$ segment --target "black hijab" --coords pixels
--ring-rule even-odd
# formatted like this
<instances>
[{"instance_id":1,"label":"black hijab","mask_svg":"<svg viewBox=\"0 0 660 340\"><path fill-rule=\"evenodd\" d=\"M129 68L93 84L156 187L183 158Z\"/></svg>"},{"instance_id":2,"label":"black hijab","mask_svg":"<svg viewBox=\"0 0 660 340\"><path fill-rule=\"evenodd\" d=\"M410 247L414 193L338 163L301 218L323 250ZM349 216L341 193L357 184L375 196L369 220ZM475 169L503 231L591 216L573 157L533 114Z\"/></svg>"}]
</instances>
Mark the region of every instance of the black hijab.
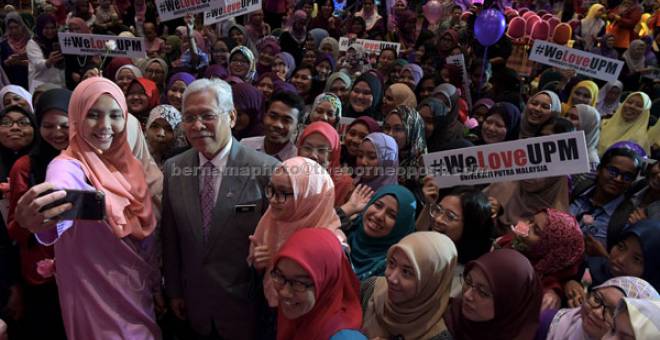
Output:
<instances>
[{"instance_id":1,"label":"black hijab","mask_svg":"<svg viewBox=\"0 0 660 340\"><path fill-rule=\"evenodd\" d=\"M373 118L378 121L382 121L383 118L380 112L380 106L383 94L383 85L377 76L369 72L367 72L358 77L353 84L353 88L360 82L366 82L372 92L373 100L370 108L362 112L356 112L350 103L346 105L346 109L342 116L356 118L360 116L368 116Z\"/></svg>"},{"instance_id":2,"label":"black hijab","mask_svg":"<svg viewBox=\"0 0 660 340\"><path fill-rule=\"evenodd\" d=\"M427 139L428 151L433 152L451 149L455 147L462 147L471 146L471 144L463 139L463 126L458 120L458 110L450 110L440 99L433 97L428 97L419 105L419 109L426 106L431 110L433 116L434 126L433 134ZM464 142L455 142L457 141L466 141Z\"/></svg>"},{"instance_id":3,"label":"black hijab","mask_svg":"<svg viewBox=\"0 0 660 340\"><path fill-rule=\"evenodd\" d=\"M46 172L48 165L60 152L47 142L40 137L36 143L30 154L31 167L30 186L36 185L45 181ZM43 93L39 98L35 106L35 112L37 125L41 126L45 113L51 110L57 110L68 114L68 107L72 92L67 89L53 89Z\"/></svg>"}]
</instances>

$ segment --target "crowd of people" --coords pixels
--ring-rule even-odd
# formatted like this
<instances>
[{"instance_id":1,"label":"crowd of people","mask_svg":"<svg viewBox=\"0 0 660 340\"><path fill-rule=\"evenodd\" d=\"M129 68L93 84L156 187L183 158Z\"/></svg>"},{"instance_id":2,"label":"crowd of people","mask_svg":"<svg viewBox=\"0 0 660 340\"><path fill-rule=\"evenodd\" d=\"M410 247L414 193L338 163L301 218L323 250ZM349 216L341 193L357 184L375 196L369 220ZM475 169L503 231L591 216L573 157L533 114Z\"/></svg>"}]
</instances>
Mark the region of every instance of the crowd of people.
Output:
<instances>
[{"instance_id":1,"label":"crowd of people","mask_svg":"<svg viewBox=\"0 0 660 340\"><path fill-rule=\"evenodd\" d=\"M534 340L553 339L660 339L660 122L660 1L509 1L397 0L262 0L262 9L205 26L202 13L162 22L154 0L45 0L25 8L25 1L10 1L0 11L0 211L0 339L333 339ZM426 176L424 154L582 130L590 169L586 173L446 188L442 175ZM609 82L529 60L530 49L537 39L622 61L619 80ZM146 57L134 58L63 54L58 32L144 38ZM491 8L506 17L506 33L490 46L482 46L474 35L477 18ZM94 207L69 198L91 192L101 199L100 217L89 217ZM387 47L374 51L357 39L388 41ZM446 61L462 55L463 65Z\"/></svg>"}]
</instances>

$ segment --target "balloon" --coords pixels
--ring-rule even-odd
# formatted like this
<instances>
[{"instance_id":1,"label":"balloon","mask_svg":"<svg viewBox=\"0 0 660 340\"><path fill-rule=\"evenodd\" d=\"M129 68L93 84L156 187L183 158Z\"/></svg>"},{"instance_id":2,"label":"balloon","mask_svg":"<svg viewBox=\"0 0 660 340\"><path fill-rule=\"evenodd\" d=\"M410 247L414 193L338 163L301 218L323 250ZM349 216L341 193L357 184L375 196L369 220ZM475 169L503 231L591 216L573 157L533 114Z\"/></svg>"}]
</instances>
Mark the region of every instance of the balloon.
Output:
<instances>
[{"instance_id":1,"label":"balloon","mask_svg":"<svg viewBox=\"0 0 660 340\"><path fill-rule=\"evenodd\" d=\"M474 29L474 34L481 45L486 46L490 46L496 43L501 38L504 33L506 26L504 15L500 11L491 8L483 11L479 14L475 22Z\"/></svg>"},{"instance_id":2,"label":"balloon","mask_svg":"<svg viewBox=\"0 0 660 340\"><path fill-rule=\"evenodd\" d=\"M430 0L423 6L423 10L424 16L429 22L429 23L433 25L437 24L442 16L443 8L442 4L437 0Z\"/></svg>"},{"instance_id":3,"label":"balloon","mask_svg":"<svg viewBox=\"0 0 660 340\"><path fill-rule=\"evenodd\" d=\"M639 157L643 159L647 159L648 157L646 151L638 144L632 141L620 141L610 146L606 151L608 151L615 148L626 148L631 150L635 152Z\"/></svg>"}]
</instances>

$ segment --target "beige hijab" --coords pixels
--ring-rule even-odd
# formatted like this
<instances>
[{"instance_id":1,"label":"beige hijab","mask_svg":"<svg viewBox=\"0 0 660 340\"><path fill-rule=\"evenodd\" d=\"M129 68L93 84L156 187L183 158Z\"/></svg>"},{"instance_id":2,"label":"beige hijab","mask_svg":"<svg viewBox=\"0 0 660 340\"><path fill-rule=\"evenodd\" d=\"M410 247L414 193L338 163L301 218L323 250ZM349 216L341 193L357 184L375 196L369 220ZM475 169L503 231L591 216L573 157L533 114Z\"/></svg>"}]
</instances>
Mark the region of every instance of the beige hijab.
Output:
<instances>
[{"instance_id":1,"label":"beige hijab","mask_svg":"<svg viewBox=\"0 0 660 340\"><path fill-rule=\"evenodd\" d=\"M381 337L385 338L400 335L408 339L429 339L447 330L443 317L449 302L453 272L457 264L457 251L451 239L440 233L428 231L422 231L408 235L390 249L387 256L390 257L395 249L402 251L408 258L414 268L417 282L417 291L414 299L399 305L390 302L387 295L387 281L383 276L376 280L374 292L368 303L364 316L364 323L363 328L367 334L368 338Z\"/></svg>"},{"instance_id":2,"label":"beige hijab","mask_svg":"<svg viewBox=\"0 0 660 340\"><path fill-rule=\"evenodd\" d=\"M567 211L569 207L569 193L568 180L566 176L560 176L510 182L504 182L494 183L485 188L484 191L489 197L493 197L497 199L503 207L504 211L503 215L499 218L501 223L505 225L517 224L518 220L534 214L545 208L552 208L563 211Z\"/></svg>"}]
</instances>

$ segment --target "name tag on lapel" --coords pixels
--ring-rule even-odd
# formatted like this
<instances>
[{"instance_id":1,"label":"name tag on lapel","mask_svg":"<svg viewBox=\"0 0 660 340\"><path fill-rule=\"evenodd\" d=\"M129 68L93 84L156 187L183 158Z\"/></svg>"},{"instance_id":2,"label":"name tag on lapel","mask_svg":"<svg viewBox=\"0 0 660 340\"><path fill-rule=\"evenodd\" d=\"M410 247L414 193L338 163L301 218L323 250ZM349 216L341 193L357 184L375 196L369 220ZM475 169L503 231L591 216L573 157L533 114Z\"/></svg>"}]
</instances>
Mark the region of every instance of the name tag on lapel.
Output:
<instances>
[{"instance_id":1,"label":"name tag on lapel","mask_svg":"<svg viewBox=\"0 0 660 340\"><path fill-rule=\"evenodd\" d=\"M248 213L255 212L256 210L256 204L250 204L246 205L235 205L235 212L238 213Z\"/></svg>"}]
</instances>

